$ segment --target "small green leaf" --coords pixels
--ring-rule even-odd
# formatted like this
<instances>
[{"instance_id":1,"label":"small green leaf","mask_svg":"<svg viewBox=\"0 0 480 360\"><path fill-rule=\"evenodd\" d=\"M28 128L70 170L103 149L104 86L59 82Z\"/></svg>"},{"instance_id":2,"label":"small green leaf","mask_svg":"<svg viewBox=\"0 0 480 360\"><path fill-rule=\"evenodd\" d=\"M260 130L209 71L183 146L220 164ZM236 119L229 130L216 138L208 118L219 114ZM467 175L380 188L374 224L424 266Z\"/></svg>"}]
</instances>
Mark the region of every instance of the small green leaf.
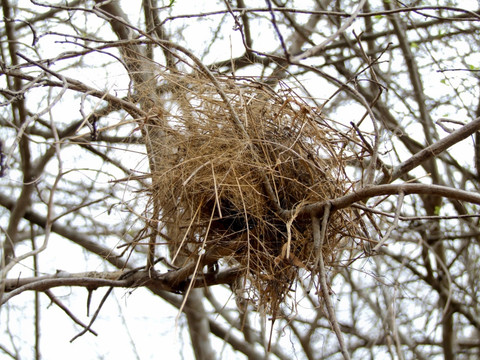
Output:
<instances>
[{"instance_id":1,"label":"small green leaf","mask_svg":"<svg viewBox=\"0 0 480 360\"><path fill-rule=\"evenodd\" d=\"M381 15L375 15L374 18L378 20L383 18L385 16Z\"/></svg>"},{"instance_id":2,"label":"small green leaf","mask_svg":"<svg viewBox=\"0 0 480 360\"><path fill-rule=\"evenodd\" d=\"M446 85L446 79L444 79L440 80L441 83L445 85Z\"/></svg>"},{"instance_id":3,"label":"small green leaf","mask_svg":"<svg viewBox=\"0 0 480 360\"><path fill-rule=\"evenodd\" d=\"M467 66L470 68L468 69L473 70L479 70L479 68L471 64Z\"/></svg>"},{"instance_id":4,"label":"small green leaf","mask_svg":"<svg viewBox=\"0 0 480 360\"><path fill-rule=\"evenodd\" d=\"M434 210L434 214L437 216L440 214L441 206L436 206Z\"/></svg>"},{"instance_id":5,"label":"small green leaf","mask_svg":"<svg viewBox=\"0 0 480 360\"><path fill-rule=\"evenodd\" d=\"M414 42L413 41L410 45L412 46L410 47L417 49L419 47L418 43Z\"/></svg>"}]
</instances>

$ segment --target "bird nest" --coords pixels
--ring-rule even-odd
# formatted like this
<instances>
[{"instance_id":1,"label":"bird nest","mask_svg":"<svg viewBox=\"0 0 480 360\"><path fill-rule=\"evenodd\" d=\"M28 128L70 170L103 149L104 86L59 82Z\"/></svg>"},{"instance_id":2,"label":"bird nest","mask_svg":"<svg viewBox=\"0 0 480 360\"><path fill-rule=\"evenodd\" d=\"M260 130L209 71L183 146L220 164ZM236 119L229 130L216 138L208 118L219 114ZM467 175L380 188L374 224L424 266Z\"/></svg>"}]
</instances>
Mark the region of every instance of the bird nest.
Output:
<instances>
[{"instance_id":1,"label":"bird nest","mask_svg":"<svg viewBox=\"0 0 480 360\"><path fill-rule=\"evenodd\" d=\"M215 82L202 76L167 79L175 84L175 90L168 94L168 109L163 105L158 111L158 121L146 121L151 163L155 164L152 169L152 186L149 192L154 210L153 219L164 227L172 262L180 268L192 263L197 264L193 277L208 267L238 267L241 276L236 288L246 300L268 313L273 313L282 304L298 279L309 277L315 282L318 273L310 218L296 215L303 206L344 195L351 186L345 173L347 158L345 135L333 128L318 108L310 106L285 86L276 93L266 85L247 79L218 78ZM352 239L358 231L350 209L336 211L331 215L322 252L325 264L329 266L335 263L344 239Z\"/></svg>"}]
</instances>

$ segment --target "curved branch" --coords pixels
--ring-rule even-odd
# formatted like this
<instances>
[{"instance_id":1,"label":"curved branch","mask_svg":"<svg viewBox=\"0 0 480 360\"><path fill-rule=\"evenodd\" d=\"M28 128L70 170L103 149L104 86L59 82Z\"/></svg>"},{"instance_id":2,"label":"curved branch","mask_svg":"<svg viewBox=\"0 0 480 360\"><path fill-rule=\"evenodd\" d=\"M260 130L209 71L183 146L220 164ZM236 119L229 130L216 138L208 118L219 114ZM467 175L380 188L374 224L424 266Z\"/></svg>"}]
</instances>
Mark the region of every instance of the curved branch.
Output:
<instances>
[{"instance_id":1,"label":"curved branch","mask_svg":"<svg viewBox=\"0 0 480 360\"><path fill-rule=\"evenodd\" d=\"M448 198L480 205L480 195L476 193L444 186L428 184L422 184L405 183L401 184L394 184L376 185L363 188L344 196L338 198L310 204L296 210L284 210L279 214L285 219L289 219L294 213L301 217L312 216L322 217L325 205L330 202L332 205L332 211L339 210L351 206L355 203L361 201L365 201L373 197L389 195L398 195L402 192L405 195L417 194L430 195L435 195Z\"/></svg>"}]
</instances>

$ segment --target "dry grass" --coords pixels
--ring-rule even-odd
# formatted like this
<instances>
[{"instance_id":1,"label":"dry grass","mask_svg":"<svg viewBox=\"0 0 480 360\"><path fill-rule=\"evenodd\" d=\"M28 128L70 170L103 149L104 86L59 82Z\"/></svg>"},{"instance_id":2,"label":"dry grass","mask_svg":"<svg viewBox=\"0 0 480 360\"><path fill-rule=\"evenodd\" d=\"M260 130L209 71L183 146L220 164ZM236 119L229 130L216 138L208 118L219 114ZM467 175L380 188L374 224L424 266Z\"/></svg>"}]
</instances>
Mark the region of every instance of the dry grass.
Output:
<instances>
[{"instance_id":1,"label":"dry grass","mask_svg":"<svg viewBox=\"0 0 480 360\"><path fill-rule=\"evenodd\" d=\"M220 78L216 85L202 76L187 78L172 77L168 81L177 85L169 100L170 108L158 110L160 121L149 125L149 138L156 165L152 173L151 203L159 209L154 217L165 227L170 239L169 246L173 262L178 266L203 260L198 268L216 263L240 266L244 271L242 291L249 301L266 312L275 314L300 274L311 274L313 279L317 274L310 219L301 218L287 219L282 217L282 209L295 209L300 206L344 195L351 185L344 173L347 159L343 134L331 127L318 109L309 106L288 89L276 94L266 86L247 79ZM339 241L356 236L357 227L349 210L335 212L330 220L323 254L327 266L336 260Z\"/></svg>"}]
</instances>

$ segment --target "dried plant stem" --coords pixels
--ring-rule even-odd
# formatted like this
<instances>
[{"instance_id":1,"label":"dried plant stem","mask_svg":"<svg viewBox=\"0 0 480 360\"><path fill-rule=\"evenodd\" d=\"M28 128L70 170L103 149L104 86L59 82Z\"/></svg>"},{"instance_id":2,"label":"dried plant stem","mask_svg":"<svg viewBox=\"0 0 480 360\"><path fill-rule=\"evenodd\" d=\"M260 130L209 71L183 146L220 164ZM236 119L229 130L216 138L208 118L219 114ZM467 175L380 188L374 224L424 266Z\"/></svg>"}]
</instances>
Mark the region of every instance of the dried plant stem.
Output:
<instances>
[{"instance_id":1,"label":"dried plant stem","mask_svg":"<svg viewBox=\"0 0 480 360\"><path fill-rule=\"evenodd\" d=\"M331 203L327 202L324 207L321 227L320 224L320 219L314 215L312 218L312 226L315 250L317 250L317 260L321 292L324 300L327 311L327 316L336 335L340 346L341 351L345 360L350 360L350 356L346 347L344 339L336 317L333 305L331 301L327 283L325 266L323 258L322 248L324 242L330 214Z\"/></svg>"},{"instance_id":2,"label":"dried plant stem","mask_svg":"<svg viewBox=\"0 0 480 360\"><path fill-rule=\"evenodd\" d=\"M206 232L204 239L201 244L201 246L199 249L199 255L195 262L195 265L192 273L193 275L191 280L185 293L184 298L179 310L178 314L176 318L176 324L184 308L187 301L188 301L188 297L193 288L195 281L195 277L199 269L202 262L202 257L206 258L205 253L205 247L208 236L212 222L215 212L215 207L213 207L209 223Z\"/></svg>"}]
</instances>

